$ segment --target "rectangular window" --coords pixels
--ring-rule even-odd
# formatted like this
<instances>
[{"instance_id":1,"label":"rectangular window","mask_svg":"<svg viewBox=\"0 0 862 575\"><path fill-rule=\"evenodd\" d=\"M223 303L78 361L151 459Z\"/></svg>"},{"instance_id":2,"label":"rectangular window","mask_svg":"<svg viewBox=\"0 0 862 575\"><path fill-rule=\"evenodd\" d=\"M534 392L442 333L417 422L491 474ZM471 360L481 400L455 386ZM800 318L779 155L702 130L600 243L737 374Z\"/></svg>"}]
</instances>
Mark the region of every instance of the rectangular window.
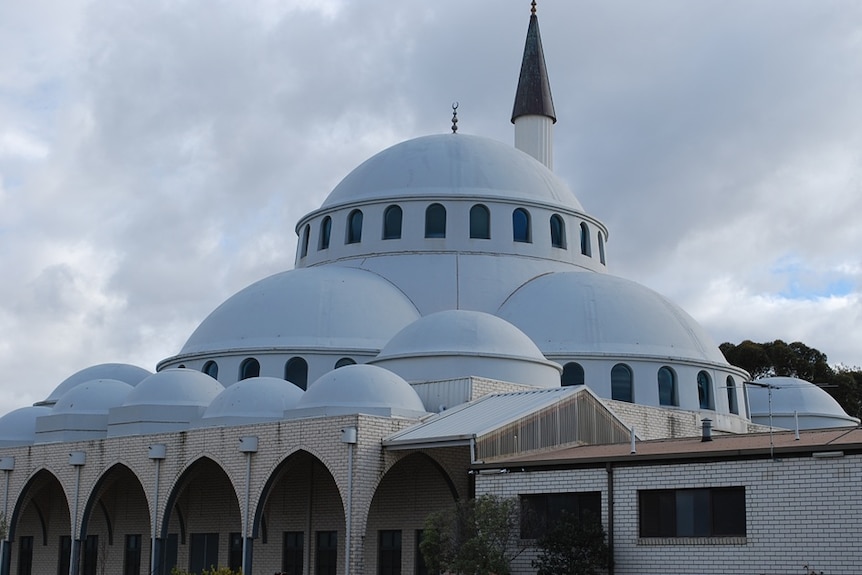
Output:
<instances>
[{"instance_id":1,"label":"rectangular window","mask_svg":"<svg viewBox=\"0 0 862 575\"><path fill-rule=\"evenodd\" d=\"M57 575L68 575L70 569L71 553L71 536L64 535L59 537L59 547Z\"/></svg>"},{"instance_id":2,"label":"rectangular window","mask_svg":"<svg viewBox=\"0 0 862 575\"><path fill-rule=\"evenodd\" d=\"M88 535L84 541L82 569L81 568L82 575L97 575L97 567L99 546L98 535Z\"/></svg>"},{"instance_id":3,"label":"rectangular window","mask_svg":"<svg viewBox=\"0 0 862 575\"><path fill-rule=\"evenodd\" d=\"M163 542L162 556L161 559L162 568L161 573L166 574L170 574L173 569L177 567L178 559L178 547L179 541L178 534L172 532Z\"/></svg>"},{"instance_id":4,"label":"rectangular window","mask_svg":"<svg viewBox=\"0 0 862 575\"><path fill-rule=\"evenodd\" d=\"M716 488L665 490L647 490L639 492L639 527L640 537L746 537L745 487L723 487Z\"/></svg>"},{"instance_id":5,"label":"rectangular window","mask_svg":"<svg viewBox=\"0 0 862 575\"><path fill-rule=\"evenodd\" d=\"M420 546L423 535L423 530L416 530L415 549L415 575L429 575L428 567L425 562L425 558L421 552Z\"/></svg>"},{"instance_id":6,"label":"rectangular window","mask_svg":"<svg viewBox=\"0 0 862 575\"><path fill-rule=\"evenodd\" d=\"M19 538L18 574L19 575L31 575L32 571L33 551L33 536L23 536Z\"/></svg>"},{"instance_id":7,"label":"rectangular window","mask_svg":"<svg viewBox=\"0 0 862 575\"><path fill-rule=\"evenodd\" d=\"M123 572L124 575L140 575L141 557L141 549L142 537L139 533L135 535L125 535L124 563Z\"/></svg>"},{"instance_id":8,"label":"rectangular window","mask_svg":"<svg viewBox=\"0 0 862 575\"><path fill-rule=\"evenodd\" d=\"M570 514L577 517L579 521L596 520L601 521L601 492L576 492L520 495L521 511L521 539L533 539L541 537L549 527L555 523L565 514Z\"/></svg>"},{"instance_id":9,"label":"rectangular window","mask_svg":"<svg viewBox=\"0 0 862 575\"><path fill-rule=\"evenodd\" d=\"M189 562L189 573L200 574L203 570L218 566L218 555L219 533L193 533L190 535Z\"/></svg>"},{"instance_id":10,"label":"rectangular window","mask_svg":"<svg viewBox=\"0 0 862 575\"><path fill-rule=\"evenodd\" d=\"M337 531L317 531L316 536L316 575L336 575L337 571Z\"/></svg>"},{"instance_id":11,"label":"rectangular window","mask_svg":"<svg viewBox=\"0 0 862 575\"><path fill-rule=\"evenodd\" d=\"M283 533L282 568L283 575L302 575L304 564L304 532L289 531Z\"/></svg>"},{"instance_id":12,"label":"rectangular window","mask_svg":"<svg viewBox=\"0 0 862 575\"><path fill-rule=\"evenodd\" d=\"M378 532L378 575L400 575L401 571L402 539L400 530L382 530Z\"/></svg>"},{"instance_id":13,"label":"rectangular window","mask_svg":"<svg viewBox=\"0 0 862 575\"><path fill-rule=\"evenodd\" d=\"M228 567L233 571L239 571L242 567L242 558L243 542L241 533L229 533Z\"/></svg>"}]
</instances>

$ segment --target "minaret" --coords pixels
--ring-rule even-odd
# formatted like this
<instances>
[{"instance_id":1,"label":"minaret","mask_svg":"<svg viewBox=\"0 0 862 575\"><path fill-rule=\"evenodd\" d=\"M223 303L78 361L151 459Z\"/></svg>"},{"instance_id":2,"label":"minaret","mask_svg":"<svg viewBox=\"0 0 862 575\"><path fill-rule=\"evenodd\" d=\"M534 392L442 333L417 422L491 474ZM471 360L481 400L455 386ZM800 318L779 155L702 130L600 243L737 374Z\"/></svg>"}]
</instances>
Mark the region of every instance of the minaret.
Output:
<instances>
[{"instance_id":1,"label":"minaret","mask_svg":"<svg viewBox=\"0 0 862 575\"><path fill-rule=\"evenodd\" d=\"M511 121L515 127L515 147L531 155L549 168L553 170L553 125L556 120L536 13L536 2L533 0L530 19Z\"/></svg>"}]
</instances>

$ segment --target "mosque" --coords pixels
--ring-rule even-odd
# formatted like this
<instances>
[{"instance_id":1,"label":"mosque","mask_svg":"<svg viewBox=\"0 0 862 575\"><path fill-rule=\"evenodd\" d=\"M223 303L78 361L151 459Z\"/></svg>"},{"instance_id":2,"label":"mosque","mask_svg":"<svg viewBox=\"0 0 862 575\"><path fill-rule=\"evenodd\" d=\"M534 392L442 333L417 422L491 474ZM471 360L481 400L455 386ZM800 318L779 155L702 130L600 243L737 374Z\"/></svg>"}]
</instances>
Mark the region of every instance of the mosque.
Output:
<instances>
[{"instance_id":1,"label":"mosque","mask_svg":"<svg viewBox=\"0 0 862 575\"><path fill-rule=\"evenodd\" d=\"M126 364L99 364L70 375L43 401L0 416L0 468L4 472L0 574L169 573L174 566L194 573L219 564L249 574L428 573L417 547L426 515L483 492L518 498L535 509L591 509L600 513L615 557L611 573L794 573L825 566L828 573L851 573L861 560L862 441L857 424L820 387L798 380L763 380L751 387L747 372L728 363L702 326L675 304L644 286L608 273L609 231L553 172L553 129L556 117L533 3L512 116L515 146L453 131L400 142L365 161L339 183L318 209L299 219L295 268L258 281L229 298L201 323L178 353L149 370ZM514 573L532 573L528 552L513 565ZM806 498L826 478L833 487L830 493Z\"/></svg>"}]
</instances>

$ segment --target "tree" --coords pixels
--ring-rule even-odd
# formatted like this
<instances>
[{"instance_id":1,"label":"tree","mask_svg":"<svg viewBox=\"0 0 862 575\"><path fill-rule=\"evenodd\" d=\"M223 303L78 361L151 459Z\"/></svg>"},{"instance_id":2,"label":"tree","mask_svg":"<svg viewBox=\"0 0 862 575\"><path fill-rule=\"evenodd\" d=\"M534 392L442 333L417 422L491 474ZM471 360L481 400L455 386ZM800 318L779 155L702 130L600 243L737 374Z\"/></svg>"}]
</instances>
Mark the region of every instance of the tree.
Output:
<instances>
[{"instance_id":1,"label":"tree","mask_svg":"<svg viewBox=\"0 0 862 575\"><path fill-rule=\"evenodd\" d=\"M540 538L537 545L540 551L537 559L532 561L532 566L537 569L537 575L597 575L608 567L611 559L610 550L605 539L605 532L600 521L592 517L582 521L574 514L564 513L560 519Z\"/></svg>"},{"instance_id":2,"label":"tree","mask_svg":"<svg viewBox=\"0 0 862 575\"><path fill-rule=\"evenodd\" d=\"M519 507L518 500L501 498L491 495L484 495L476 499L459 502L452 508L433 513L426 518L420 549L430 572L445 572L466 575L509 575L511 561L526 549L519 541Z\"/></svg>"}]
</instances>

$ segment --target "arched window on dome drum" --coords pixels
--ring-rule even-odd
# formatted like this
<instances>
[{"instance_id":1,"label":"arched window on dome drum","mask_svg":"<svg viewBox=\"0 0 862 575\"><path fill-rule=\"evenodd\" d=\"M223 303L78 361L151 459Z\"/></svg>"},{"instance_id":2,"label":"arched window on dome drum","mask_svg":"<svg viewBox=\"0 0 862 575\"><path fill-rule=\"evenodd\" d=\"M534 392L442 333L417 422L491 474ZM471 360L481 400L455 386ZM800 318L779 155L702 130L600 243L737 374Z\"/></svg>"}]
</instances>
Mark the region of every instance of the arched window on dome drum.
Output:
<instances>
[{"instance_id":1,"label":"arched window on dome drum","mask_svg":"<svg viewBox=\"0 0 862 575\"><path fill-rule=\"evenodd\" d=\"M302 357L293 357L285 364L285 374L284 379L292 383L301 389L307 390L308 368L307 362Z\"/></svg>"},{"instance_id":2,"label":"arched window on dome drum","mask_svg":"<svg viewBox=\"0 0 862 575\"><path fill-rule=\"evenodd\" d=\"M446 211L445 207L438 203L434 203L427 207L425 214L425 238L446 238Z\"/></svg>"},{"instance_id":3,"label":"arched window on dome drum","mask_svg":"<svg viewBox=\"0 0 862 575\"><path fill-rule=\"evenodd\" d=\"M528 212L522 208L518 208L513 211L513 240L517 242L531 243L530 217Z\"/></svg>"},{"instance_id":4,"label":"arched window on dome drum","mask_svg":"<svg viewBox=\"0 0 862 575\"><path fill-rule=\"evenodd\" d=\"M325 216L321 223L320 236L318 250L324 250L329 248L331 232L331 219L329 216Z\"/></svg>"},{"instance_id":5,"label":"arched window on dome drum","mask_svg":"<svg viewBox=\"0 0 862 575\"><path fill-rule=\"evenodd\" d=\"M699 402L699 407L702 409L706 409L710 410L714 409L711 378L706 371L700 371L697 376L697 383Z\"/></svg>"},{"instance_id":6,"label":"arched window on dome drum","mask_svg":"<svg viewBox=\"0 0 862 575\"><path fill-rule=\"evenodd\" d=\"M737 394L735 382L734 378L731 376L727 376L726 383L726 388L728 401L729 411L733 414L739 415L739 412L737 398Z\"/></svg>"},{"instance_id":7,"label":"arched window on dome drum","mask_svg":"<svg viewBox=\"0 0 862 575\"><path fill-rule=\"evenodd\" d=\"M657 379L660 405L665 406L678 406L677 380L675 372L669 367L663 366L658 370Z\"/></svg>"},{"instance_id":8,"label":"arched window on dome drum","mask_svg":"<svg viewBox=\"0 0 862 575\"><path fill-rule=\"evenodd\" d=\"M565 225L563 220L559 215L555 214L550 217L550 230L552 247L564 249L566 248L565 239Z\"/></svg>"},{"instance_id":9,"label":"arched window on dome drum","mask_svg":"<svg viewBox=\"0 0 862 575\"><path fill-rule=\"evenodd\" d=\"M601 230L598 233L598 245L599 249L600 261L602 265L606 265L605 254L605 249L604 240Z\"/></svg>"},{"instance_id":10,"label":"arched window on dome drum","mask_svg":"<svg viewBox=\"0 0 862 575\"><path fill-rule=\"evenodd\" d=\"M612 368L611 375L611 399L620 401L633 402L633 376L631 368L624 364L617 364Z\"/></svg>"},{"instance_id":11,"label":"arched window on dome drum","mask_svg":"<svg viewBox=\"0 0 862 575\"><path fill-rule=\"evenodd\" d=\"M347 357L346 357L339 359L335 364L335 369L350 365L355 365L356 363L354 359Z\"/></svg>"},{"instance_id":12,"label":"arched window on dome drum","mask_svg":"<svg viewBox=\"0 0 862 575\"><path fill-rule=\"evenodd\" d=\"M580 223L580 233L581 253L586 256L591 257L591 250L590 241L589 228L586 223Z\"/></svg>"},{"instance_id":13,"label":"arched window on dome drum","mask_svg":"<svg viewBox=\"0 0 862 575\"><path fill-rule=\"evenodd\" d=\"M260 363L254 358L246 358L242 363L240 367L239 378L241 380L260 376Z\"/></svg>"},{"instance_id":14,"label":"arched window on dome drum","mask_svg":"<svg viewBox=\"0 0 862 575\"><path fill-rule=\"evenodd\" d=\"M579 364L575 362L569 362L564 365L561 377L561 385L566 386L585 385L585 376L583 367Z\"/></svg>"},{"instance_id":15,"label":"arched window on dome drum","mask_svg":"<svg viewBox=\"0 0 862 575\"><path fill-rule=\"evenodd\" d=\"M301 250L300 257L303 258L307 256L309 242L310 230L310 225L306 224L305 228L304 226L301 242Z\"/></svg>"},{"instance_id":16,"label":"arched window on dome drum","mask_svg":"<svg viewBox=\"0 0 862 575\"><path fill-rule=\"evenodd\" d=\"M215 361L207 361L203 367L202 372L207 375L217 380L218 378L218 374L219 370L218 365Z\"/></svg>"},{"instance_id":17,"label":"arched window on dome drum","mask_svg":"<svg viewBox=\"0 0 862 575\"><path fill-rule=\"evenodd\" d=\"M383 240L396 239L400 239L402 232L402 209L397 205L392 205L387 207L384 214Z\"/></svg>"},{"instance_id":18,"label":"arched window on dome drum","mask_svg":"<svg viewBox=\"0 0 862 575\"><path fill-rule=\"evenodd\" d=\"M476 204L471 208L469 216L470 238L475 239L490 239L490 213L487 207L480 204Z\"/></svg>"},{"instance_id":19,"label":"arched window on dome drum","mask_svg":"<svg viewBox=\"0 0 862 575\"><path fill-rule=\"evenodd\" d=\"M363 213L359 210L354 210L348 215L347 226L346 243L349 244L357 243L361 242L363 218Z\"/></svg>"}]
</instances>

